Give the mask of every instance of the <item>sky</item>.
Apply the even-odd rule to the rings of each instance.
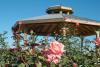
[[[10,46],[13,40],[11,39],[12,33],[11,27],[14,25],[17,20],[30,18],[33,17],[44,15],[46,14],[45,12],[48,7],[51,6],[58,5],[60,4],[66,6],[72,7],[74,11],[74,14],[73,15],[87,18],[96,20],[100,21],[100,6],[99,8],[100,4],[100,0],[0,0],[0,33],[3,33],[5,31],[9,32],[7,34],[8,39],[7,40],[9,43]]]

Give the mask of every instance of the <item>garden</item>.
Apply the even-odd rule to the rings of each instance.
[[[12,47],[9,47],[9,46],[6,39],[9,39],[8,35],[7,37],[7,32],[0,33],[0,63],[1,67],[100,67],[100,23],[97,23],[97,21],[95,21],[87,19],[69,15],[73,13],[72,9],[68,7],[60,6],[55,6],[47,9],[47,15],[33,18],[22,20],[16,21],[15,25],[12,28],[12,34],[13,32],[12,38],[11,36],[13,42]],[[96,35],[96,38],[92,40],[85,38],[88,36],[93,36],[91,35]]]
[[[34,33],[30,33],[33,34],[29,36],[29,42],[25,41],[24,42],[24,46],[26,47],[23,47],[23,45],[20,45],[19,47],[18,43],[14,42],[13,46],[15,46],[15,48],[9,48],[7,43],[6,40],[7,37],[5,37],[6,33],[2,33],[1,35],[0,33],[0,45],[2,48],[0,50],[0,64],[3,66],[8,67],[12,66],[13,67],[26,67],[24,66],[29,67],[79,67],[77,66],[84,67],[96,67],[97,59],[96,48],[91,46],[93,43],[93,41],[88,40],[84,40],[84,44],[82,47],[81,42],[81,37],[77,37],[70,35],[69,35],[65,37],[61,35],[57,35],[53,34],[51,35],[55,35],[54,37],[46,36],[41,37],[41,39],[37,36],[35,35],[33,36]],[[24,39],[23,38],[22,36],[18,35],[18,37],[20,36],[20,39]],[[14,37],[13,35],[13,39],[17,39]],[[38,42],[36,41],[37,39],[38,41]]]

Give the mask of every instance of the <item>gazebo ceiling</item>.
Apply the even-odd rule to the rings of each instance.
[[[75,31],[80,37],[80,35],[83,36],[94,35],[96,30],[100,28],[100,22],[97,21],[84,18],[82,18],[70,15],[56,14],[49,14],[47,15],[36,17],[31,18],[27,19],[20,20],[16,22],[17,23],[13,26],[13,30],[16,34],[16,32],[27,32],[29,34],[31,33],[28,31],[32,30],[38,35],[45,35],[56,32],[57,34],[62,33],[59,31],[63,28],[62,27],[66,26],[72,29],[77,29],[77,31]],[[74,33],[74,31],[71,31],[70,30],[70,34],[73,33]],[[76,25],[78,22],[79,26],[77,28]]]

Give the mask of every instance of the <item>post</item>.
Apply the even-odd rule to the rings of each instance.
[[[20,41],[21,37],[19,33],[15,33],[15,35],[14,35],[16,39],[15,40],[15,41],[17,45],[16,47],[19,48],[20,46]]]
[[[66,36],[68,33],[68,28],[64,27],[62,29],[62,34],[64,42],[66,40]]]
[[[17,47],[18,49],[20,46],[20,40],[18,39],[16,39]]]
[[[82,59],[82,63],[84,63],[83,54],[83,48],[84,42],[84,38],[85,37],[81,36],[81,53]],[[82,66],[83,66],[83,65],[82,64]]]
[[[83,48],[84,38],[85,37],[81,36],[81,52],[82,54]]]
[[[96,46],[96,52],[97,62],[97,66],[100,66],[100,31],[96,31],[96,38],[95,42]]]
[[[24,32],[24,47],[27,47],[28,45],[27,34],[28,33]]]

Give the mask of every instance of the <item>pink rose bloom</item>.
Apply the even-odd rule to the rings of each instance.
[[[58,58],[54,58],[52,62],[56,63],[55,64],[59,63],[59,59]]]
[[[64,45],[63,44],[56,41],[54,41],[50,43],[50,48],[49,49],[55,54],[63,54],[64,50]]]
[[[47,61],[50,62],[54,62],[55,64],[59,63],[59,59],[60,59],[64,52],[64,45],[63,44],[56,41],[52,41],[54,42],[51,42],[49,48],[44,49],[42,52],[45,58],[47,58]]]
[[[79,66],[75,63],[73,63],[73,67],[77,67]]]
[[[48,62],[54,62],[55,64],[59,63],[59,59],[61,58],[59,58],[55,55],[53,54],[49,54],[51,55],[46,55],[48,56],[47,59]]]
[[[95,41],[96,45],[99,46],[100,46],[100,37],[97,37]]]

